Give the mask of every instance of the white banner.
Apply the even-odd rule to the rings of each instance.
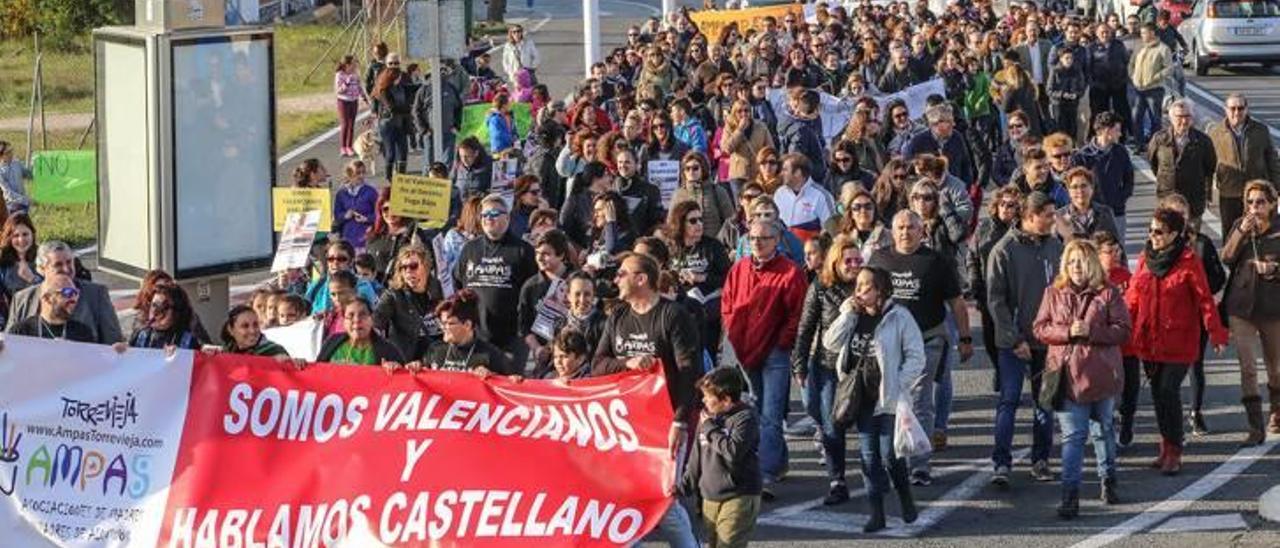
[[[288,326],[271,328],[263,330],[263,335],[269,340],[285,348],[290,357],[303,359],[310,362],[315,360],[319,353],[324,337],[324,325],[313,318],[306,318]]]
[[[48,546],[53,538],[61,546],[154,546],[158,537],[186,413],[192,367],[192,353],[181,350],[170,360],[159,350],[131,349],[120,355],[107,346],[9,336],[0,356],[0,526],[0,545],[15,547]]]
[[[844,129],[852,115],[856,104],[852,99],[836,96],[820,91],[820,121],[822,125],[824,142],[830,143]],[[927,98],[932,95],[946,96],[944,84],[942,78],[935,78],[926,82],[912,86],[893,94],[873,96],[881,109],[892,100],[899,99],[905,102],[911,118],[916,119],[923,116],[927,105]],[[789,115],[786,105],[787,90],[782,88],[770,88],[767,93],[767,98],[780,120]]]
[[[674,194],[679,187],[680,177],[680,162],[676,160],[652,160],[647,163],[647,174],[649,182],[658,187],[664,208],[669,208]]]

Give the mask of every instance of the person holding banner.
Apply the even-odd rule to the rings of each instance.
[[[403,365],[397,362],[383,364],[385,369],[390,372],[400,369],[416,372],[424,369],[471,372],[481,376],[493,374],[509,375],[518,373],[509,362],[504,351],[480,337],[478,331],[480,324],[480,298],[474,291],[463,289],[437,305],[434,314],[443,333],[442,339],[433,344],[425,354],[418,355]]]
[[[41,283],[43,290],[40,296],[39,314],[25,319],[11,327],[10,333],[47,339],[62,340],[90,343],[96,343],[92,330],[86,325],[71,317],[80,297],[80,292],[72,278],[63,274],[56,274]]]
[[[433,274],[435,266],[429,251],[420,244],[411,244],[400,248],[391,267],[394,271],[389,283],[389,288],[383,293],[374,310],[374,326],[380,332],[406,356],[422,354],[441,338],[442,332],[433,312],[438,303],[444,299],[443,291],[437,278]]]
[[[246,355],[289,358],[287,351],[281,346],[267,339],[262,333],[259,317],[252,307],[245,305],[237,305],[230,310],[221,331],[222,346],[218,347],[221,352]]]
[[[150,305],[150,320],[147,326],[133,333],[128,342],[128,347],[139,348],[166,348],[197,349],[200,345],[199,339],[190,328],[194,314],[189,298],[183,290],[175,285],[165,285],[157,288]]]
[[[647,255],[628,253],[621,261],[614,280],[619,290],[619,298],[622,304],[607,320],[593,359],[592,375],[605,375],[626,370],[638,370],[661,367],[667,381],[666,385],[674,412],[674,420],[668,438],[670,454],[675,458],[677,469],[682,468],[687,457],[688,444],[692,440],[691,429],[697,417],[698,403],[696,380],[702,370],[702,347],[692,315],[676,302],[661,298],[658,292],[659,264]],[[670,505],[659,526],[659,531],[674,547],[698,546],[689,515],[684,506],[677,500]]]
[[[469,241],[463,246],[453,272],[453,279],[459,288],[470,288],[479,298],[480,311],[477,323],[484,337],[507,353],[506,357],[515,367],[515,373],[523,372],[528,350],[518,333],[518,316],[511,313],[511,303],[518,303],[520,287],[536,272],[533,247],[509,232],[510,215],[504,197],[491,193],[482,200],[480,213],[482,236]]]
[[[356,296],[341,309],[344,331],[325,338],[315,362],[351,365],[383,365],[386,369],[392,364],[403,362],[402,356],[397,348],[374,331],[371,306],[367,300]]]
[[[529,349],[530,356],[536,364],[533,377],[541,377],[545,372],[545,365],[551,361],[547,346],[555,337],[555,325],[562,322],[568,311],[567,293],[568,287],[566,278],[569,273],[568,258],[570,250],[568,238],[563,232],[554,229],[541,235],[534,243],[534,257],[539,271],[527,280],[521,288],[517,311],[519,318],[520,333]]]

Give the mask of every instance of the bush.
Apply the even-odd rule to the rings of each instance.
[[[77,39],[93,28],[105,25],[120,24],[132,21],[133,0],[6,0],[0,3],[0,38],[24,38],[38,31],[44,42],[52,47],[63,49],[76,47],[83,44]]]

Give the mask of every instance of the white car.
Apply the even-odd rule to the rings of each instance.
[[[1280,62],[1280,0],[1199,0],[1179,27],[1179,31],[1190,48],[1189,61],[1196,74],[1202,76],[1206,74],[1209,67],[1245,62],[1255,62],[1267,67]]]

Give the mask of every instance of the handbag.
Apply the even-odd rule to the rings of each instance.
[[[1059,411],[1063,409],[1066,387],[1063,379],[1068,363],[1076,354],[1078,343],[1069,343],[1067,355],[1055,367],[1051,368],[1052,364],[1046,363],[1041,375],[1041,388],[1037,404],[1045,411]],[[1094,299],[1089,297],[1075,319],[1083,322]]]
[[[838,429],[845,429],[856,424],[862,413],[871,411],[876,403],[880,381],[880,372],[874,360],[863,357],[837,384],[832,410],[832,422]]]

